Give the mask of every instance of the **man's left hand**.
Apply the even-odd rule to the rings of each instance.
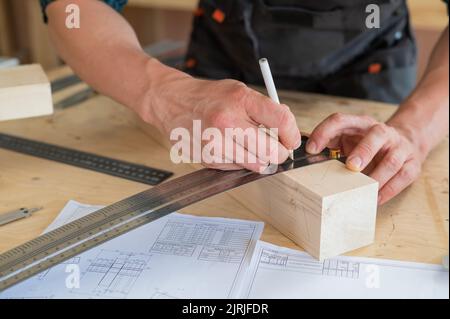
[[[310,153],[314,154],[322,151],[325,147],[340,148],[342,153],[347,157],[346,166],[353,171],[362,171],[379,182],[379,192],[378,203],[382,205],[398,194],[419,177],[426,154],[421,154],[419,147],[408,135],[407,131],[400,128],[377,121],[370,117],[336,113],[330,116],[317,126],[310,136],[306,149]]]

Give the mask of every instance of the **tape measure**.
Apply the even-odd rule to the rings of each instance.
[[[0,291],[5,289],[100,244],[187,206],[217,194],[266,177],[270,175],[259,174],[245,170],[231,171],[224,171],[209,169],[203,169],[167,182],[146,191],[137,194],[99,210],[40,236],[0,255]],[[278,166],[277,170],[273,175],[293,169],[332,159],[329,150],[317,155],[306,154],[303,143],[301,148],[295,151],[293,160],[289,160]]]
[[[0,133],[0,147],[9,150],[37,157],[55,161],[98,172],[150,185],[156,185],[171,177],[173,173],[166,171],[145,166],[131,163],[110,158],[89,153],[67,148],[42,142]]]

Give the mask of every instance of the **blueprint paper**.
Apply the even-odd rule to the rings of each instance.
[[[260,241],[256,244],[263,227],[263,223],[217,218],[196,217],[174,213],[94,248],[37,275],[1,293],[0,298],[182,298],[388,298],[449,298],[449,275],[443,266],[367,258],[339,257],[320,262],[303,252],[276,246]],[[71,200],[46,231],[54,229],[94,211],[102,207],[80,204]],[[66,281],[73,267],[80,268],[80,288],[67,288]]]
[[[222,298],[233,298],[240,289],[242,277],[249,265],[254,247],[262,232],[263,223],[219,218],[196,217],[175,213],[143,226],[111,240],[43,272],[0,293],[0,298]],[[56,219],[45,231],[49,231],[101,208],[101,206],[92,206],[70,201]],[[74,269],[79,269],[79,287],[73,288],[74,283],[73,279]]]
[[[340,299],[351,298],[449,298],[449,273],[441,266],[435,265],[367,258],[345,257],[339,257],[320,262],[303,252],[276,246],[260,241],[256,247],[249,271],[240,297],[245,298],[336,298]]]

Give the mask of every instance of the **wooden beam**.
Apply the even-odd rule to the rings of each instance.
[[[377,182],[362,174],[351,172],[340,162],[336,160],[331,160],[326,162],[315,164],[263,179],[257,182],[242,186],[230,192],[233,197],[265,221],[273,226],[319,260],[330,258],[373,243],[375,234],[378,186]]]
[[[0,120],[8,120],[52,114],[53,110],[51,91],[50,84],[41,66],[36,64],[31,65],[26,65],[0,70]]]

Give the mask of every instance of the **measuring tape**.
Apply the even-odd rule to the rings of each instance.
[[[232,171],[224,171],[208,169],[203,169],[167,182],[146,191],[137,194],[55,229],[0,255],[0,291],[5,289],[100,244],[187,206],[212,196],[268,176],[244,170]],[[277,171],[272,175],[332,159],[329,149],[318,155],[306,154],[303,143],[301,148],[295,151],[293,160],[289,160],[283,164],[278,166]]]
[[[146,184],[151,185],[156,185],[171,177],[173,173],[166,171],[114,159],[89,153],[71,149],[46,143],[0,133],[0,147],[9,150],[37,157],[55,161],[102,173]]]

